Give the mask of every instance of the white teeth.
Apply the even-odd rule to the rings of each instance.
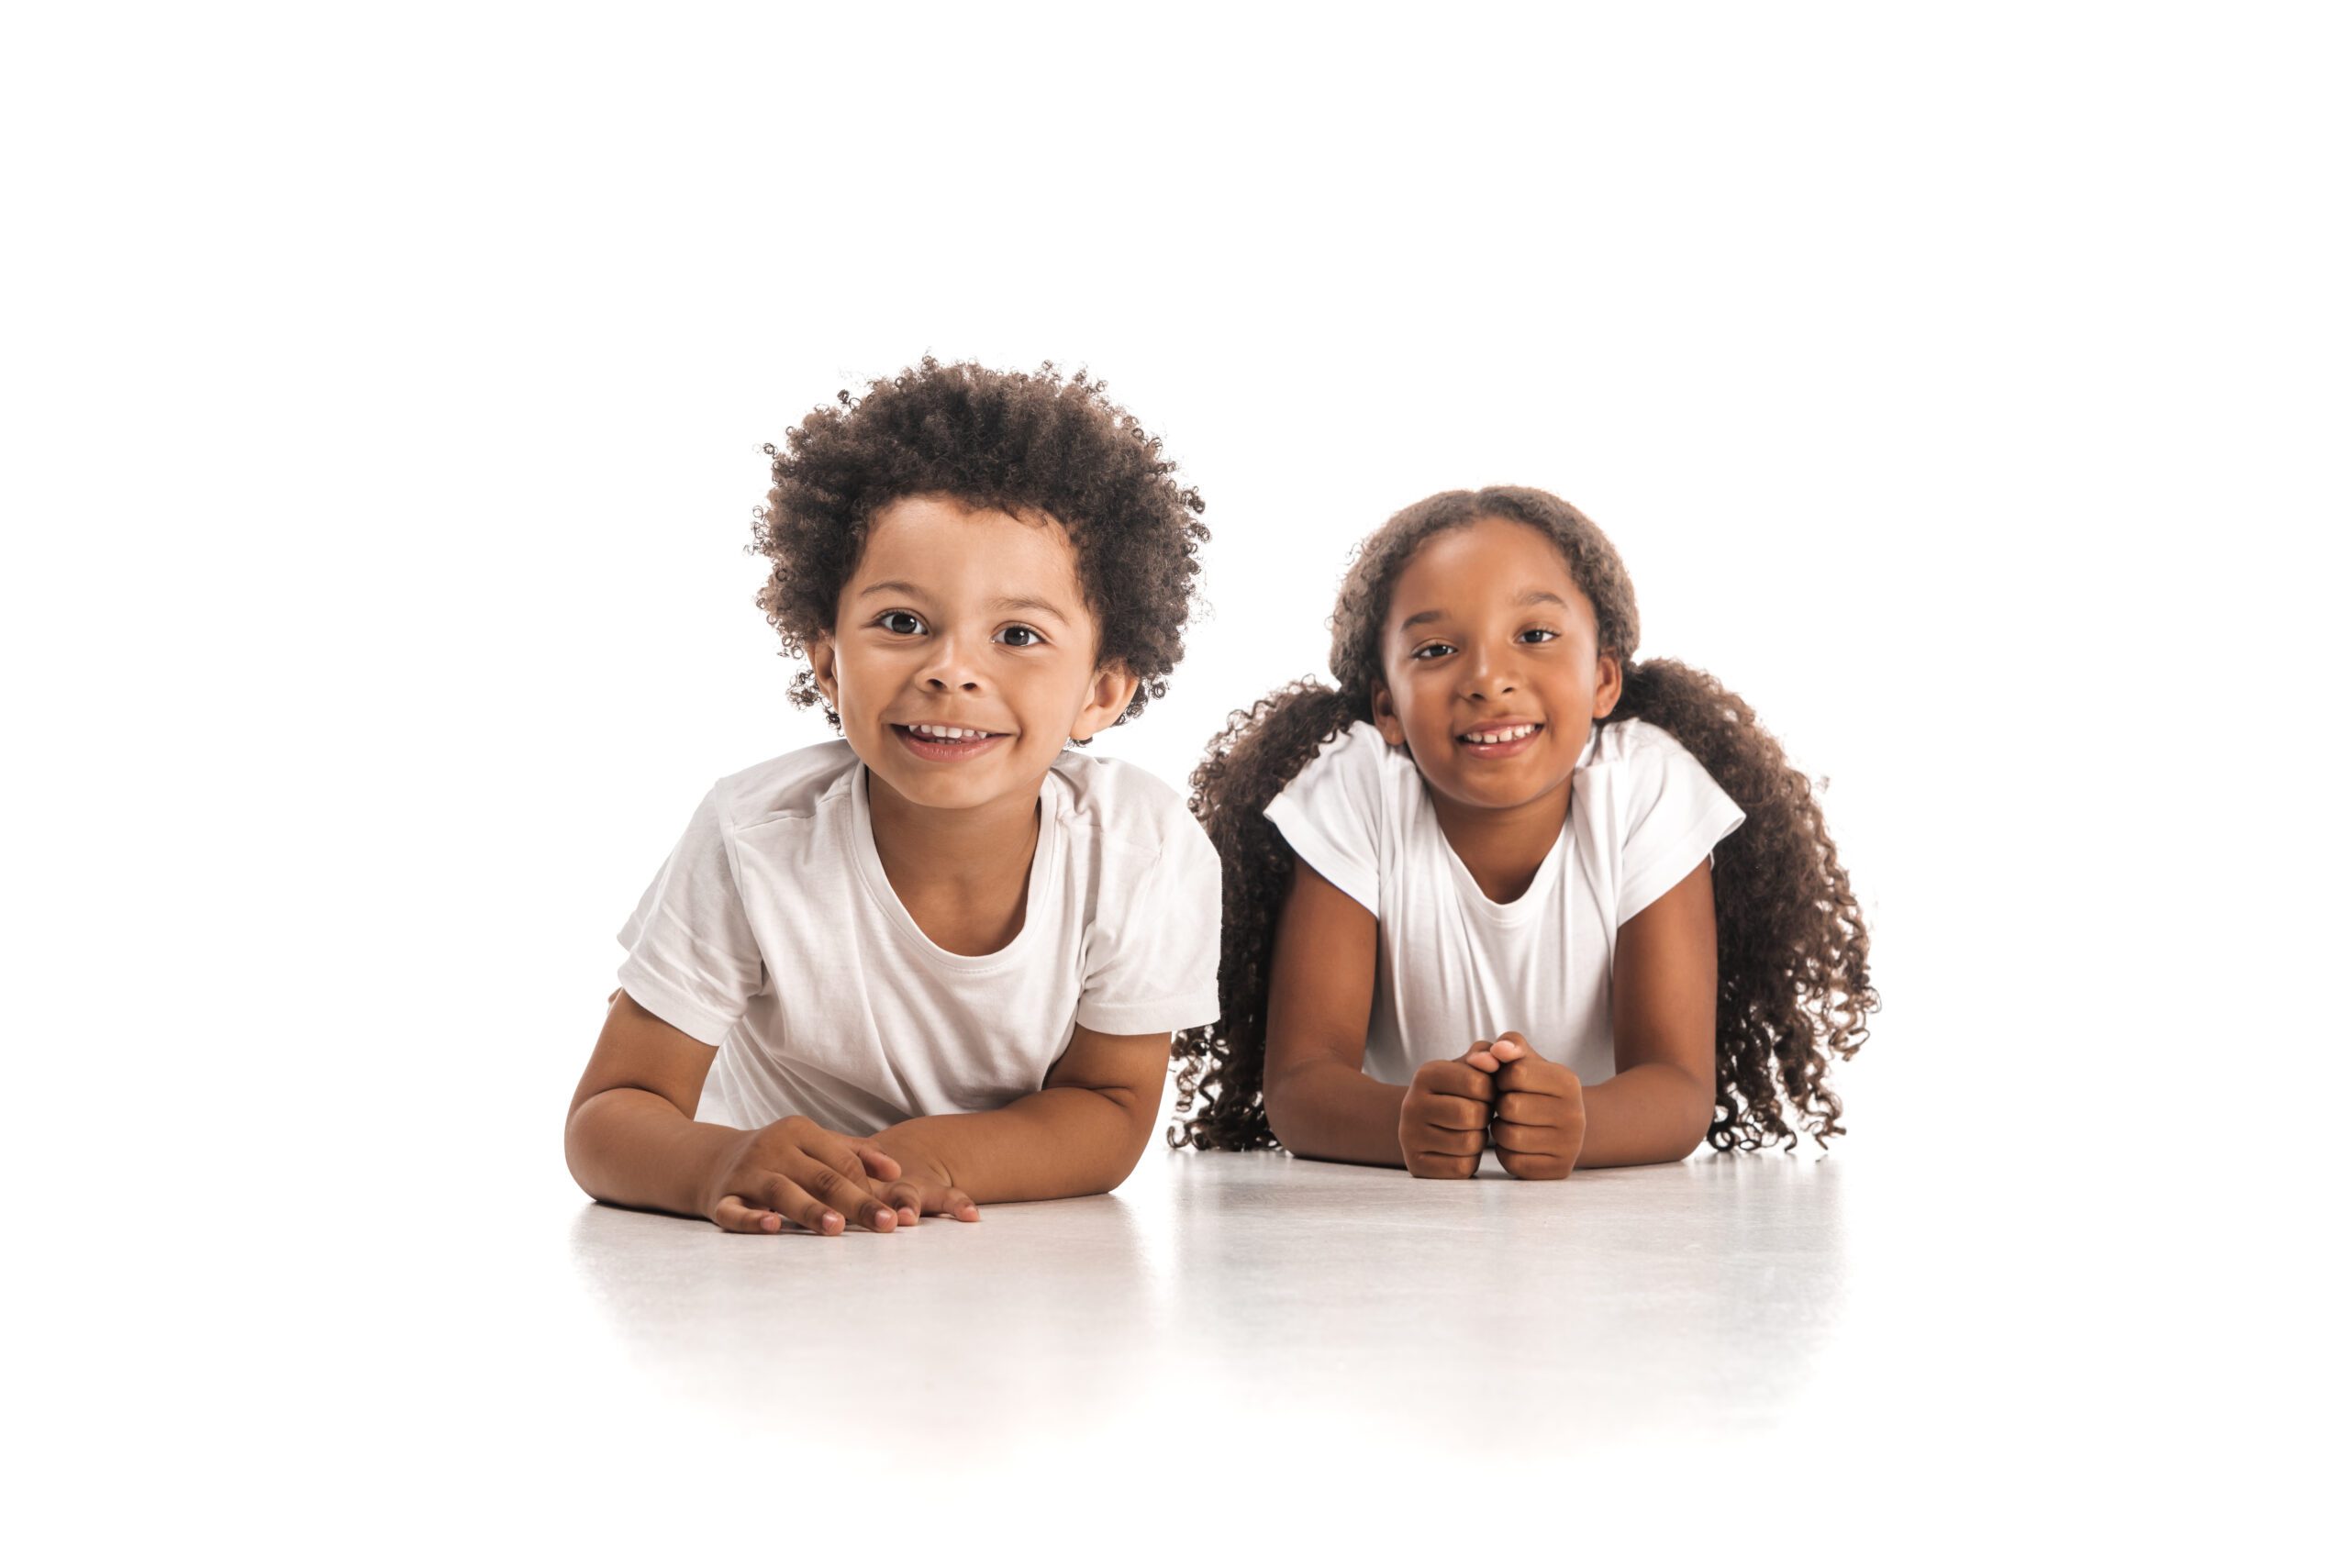
[[[927,738],[945,740],[974,739],[983,738],[991,733],[974,729],[923,724],[913,724],[907,728]]]
[[[1540,725],[1528,723],[1494,730],[1467,733],[1463,739],[1472,744],[1491,744],[1501,743],[1531,735],[1539,728]]]

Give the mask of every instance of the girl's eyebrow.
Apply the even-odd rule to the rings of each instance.
[[[1564,608],[1571,607],[1563,597],[1546,590],[1532,588],[1521,593],[1516,601],[1519,605],[1549,604]],[[1419,624],[1442,619],[1450,612],[1441,609],[1430,609],[1414,614],[1399,624],[1398,630],[1406,630]]]
[[[1039,614],[1066,625],[1071,624],[1067,613],[1051,602],[1032,597],[1002,597],[992,602],[990,608],[998,611],[1017,611]],[[859,599],[879,594],[892,594],[918,599],[928,597],[923,589],[912,584],[899,580],[888,580],[869,585],[859,593]]]

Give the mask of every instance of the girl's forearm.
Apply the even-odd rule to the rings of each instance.
[[[1405,1163],[1398,1129],[1406,1087],[1375,1080],[1359,1069],[1333,1060],[1315,1060],[1297,1065],[1265,1085],[1264,1098],[1267,1119],[1275,1138],[1292,1153],[1304,1158],[1400,1167]]]
[[[1130,1173],[1150,1139],[1157,1105],[1141,1106],[1132,1090],[1073,1086],[1045,1088],[996,1110],[926,1117],[900,1123],[875,1135],[873,1141],[911,1170],[926,1166],[943,1184],[959,1188],[979,1205],[1085,1195],[1111,1191]]]
[[[565,1152],[570,1170],[583,1189],[600,1201],[691,1216],[705,1216],[709,1200],[706,1188],[743,1135],[740,1130],[695,1121],[661,1095],[639,1088],[617,1087],[595,1095],[573,1109],[565,1127]]]
[[[1633,1066],[1582,1091],[1586,1126],[1577,1167],[1586,1168],[1669,1162],[1687,1158],[1701,1142],[1713,1117],[1713,1087],[1675,1066],[1652,1062]]]

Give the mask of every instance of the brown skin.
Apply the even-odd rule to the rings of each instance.
[[[1096,662],[1099,641],[1066,533],[1049,517],[1018,517],[933,495],[898,500],[876,513],[862,560],[841,593],[835,632],[808,644],[816,681],[870,772],[873,835],[893,889],[927,936],[946,951],[973,955],[998,951],[1020,930],[1042,780],[1066,740],[1087,738],[1125,713],[1136,688],[1131,673]],[[619,992],[574,1096],[566,1129],[566,1157],[583,1189],[602,1201],[704,1217],[729,1231],[774,1232],[787,1224],[835,1235],[852,1224],[881,1233],[934,1213],[975,1221],[980,1202],[1031,1200],[1109,1191],[1130,1173],[1150,1136],[1167,1065],[1170,1035],[1108,1036],[1079,1027],[1039,1091],[996,1110],[915,1118],[859,1140],[796,1117],[748,1131],[693,1120],[716,1048],[685,1035]],[[974,755],[943,762],[921,757],[903,728],[916,723],[950,725],[1000,736]]]
[[[1716,935],[1709,865],[1700,865],[1620,930],[1612,980],[1616,1075],[1586,1091],[1574,1073],[1539,1052],[1540,1020],[1420,1068],[1408,1086],[1382,1084],[1362,1073],[1376,960],[1376,918],[1300,861],[1276,930],[1267,1012],[1264,1104],[1275,1138],[1299,1156],[1403,1166],[1418,1176],[1470,1177],[1488,1143],[1508,1173],[1527,1179],[1561,1179],[1577,1167],[1658,1162],[1686,1158],[1702,1140],[1712,1118]],[[1488,518],[1429,539],[1397,577],[1383,636],[1381,681],[1373,690],[1373,719],[1388,743],[1406,746],[1429,787],[1440,828],[1486,895],[1501,903],[1521,895],[1567,822],[1573,771],[1596,717],[1610,713],[1622,690],[1620,657],[1598,645],[1596,613],[1549,537],[1518,521]],[[1542,726],[1523,749],[1502,757],[1469,738],[1525,721]]]

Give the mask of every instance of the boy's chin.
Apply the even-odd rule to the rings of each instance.
[[[1031,803],[1038,797],[1042,779],[1012,763],[1008,756],[975,758],[967,762],[929,766],[902,757],[873,757],[858,747],[859,753],[875,779],[909,805],[938,810],[969,810],[1004,804],[1021,797]]]

